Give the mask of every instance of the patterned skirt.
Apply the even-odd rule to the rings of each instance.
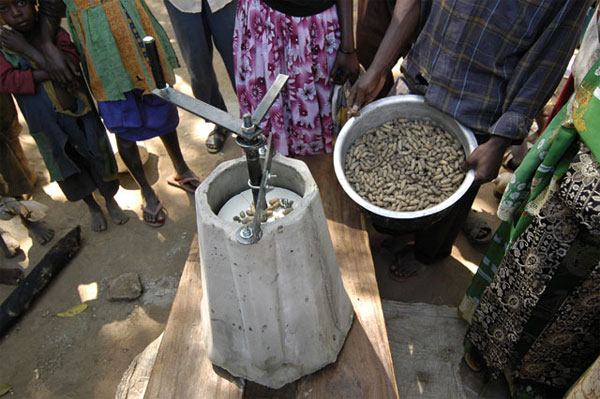
[[[270,110],[260,126],[266,135],[273,134],[274,147],[284,155],[307,155],[333,152],[333,125],[331,101],[332,86],[329,81],[329,74],[334,63],[340,39],[340,29],[335,5],[318,15],[303,17],[292,17],[272,9],[260,0],[239,0],[234,35],[234,59],[236,84],[241,114],[253,112],[279,73],[290,76],[287,85]]]
[[[582,145],[561,183],[560,189],[544,205],[539,214],[513,244],[496,270],[487,271],[493,278],[481,297],[472,317],[472,324],[467,334],[467,341],[478,349],[494,374],[504,373],[522,382],[531,382],[563,389],[568,388],[600,354],[600,165],[586,146]]]

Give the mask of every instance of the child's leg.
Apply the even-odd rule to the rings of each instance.
[[[160,202],[154,191],[151,187],[147,180],[137,145],[134,141],[131,141],[121,138],[117,134],[116,138],[117,146],[122,159],[128,168],[132,176],[141,190],[146,209],[151,212],[144,212],[144,220],[149,223],[162,223],[166,219],[166,215],[163,211],[153,212],[159,209]]]
[[[201,182],[200,180],[189,167],[184,160],[178,140],[177,133],[175,129],[173,132],[160,136],[174,167],[176,174],[172,177],[176,181],[180,181],[184,184],[188,185],[193,191]]]
[[[50,241],[51,241],[54,236],[54,230],[46,226],[43,222],[39,221],[35,222],[27,219],[22,216],[21,217],[22,222],[29,232],[33,234],[33,235],[41,245],[44,245]]]
[[[111,219],[114,223],[119,225],[124,224],[130,219],[123,211],[113,197],[105,197],[105,201],[108,213]]]
[[[107,227],[106,220],[100,207],[93,197],[93,195],[90,195],[82,199],[87,205],[90,212],[91,218],[91,224],[92,230],[99,232],[106,230]]]

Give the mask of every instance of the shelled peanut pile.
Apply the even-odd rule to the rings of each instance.
[[[429,120],[396,119],[385,123],[377,128],[369,130],[352,144],[347,153],[344,166],[346,178],[358,194],[369,202],[382,208],[394,211],[413,211],[427,209],[440,203],[453,194],[464,180],[465,174],[460,167],[466,156],[459,141],[449,133]]]

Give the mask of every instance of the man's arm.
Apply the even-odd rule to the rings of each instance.
[[[477,147],[462,166],[464,170],[475,169],[475,184],[482,184],[490,181],[497,176],[504,152],[513,141],[526,138],[532,120],[548,101],[563,75],[581,32],[586,14],[591,2],[587,0],[575,0],[562,3],[554,18],[538,39],[521,58],[507,84],[504,111],[498,120],[493,124],[488,132],[491,136],[487,142]]]
[[[501,116],[491,127],[488,133],[494,136],[502,136],[514,140],[521,140],[526,138],[532,121],[538,114],[549,100],[559,83],[570,60],[584,25],[585,17],[591,3],[590,0],[553,1],[557,9],[552,20],[548,24],[546,29],[522,56],[508,80],[506,88],[506,98]]]
[[[337,0],[336,2],[341,34],[340,46],[337,52],[335,61],[331,71],[330,80],[338,84],[342,84],[347,80],[354,82],[358,76],[359,72],[359,64],[354,43],[353,24],[353,4],[352,0]]]
[[[389,26],[372,63],[364,75],[362,75],[351,89],[349,101],[349,106],[356,110],[373,100],[382,87],[385,82],[386,72],[390,70],[398,60],[400,56],[405,54],[416,37],[418,32],[421,7],[421,0],[398,0],[395,6],[393,16]]]

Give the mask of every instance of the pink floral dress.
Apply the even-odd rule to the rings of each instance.
[[[260,126],[266,135],[273,134],[274,147],[284,155],[304,155],[330,153],[333,148],[333,123],[331,105],[331,93],[333,85],[329,81],[329,74],[334,63],[340,40],[340,30],[336,7],[332,7],[319,14],[306,17],[293,17],[272,9],[260,0],[239,0],[233,42],[236,85],[241,114],[253,111],[279,73],[289,75],[289,81]]]

